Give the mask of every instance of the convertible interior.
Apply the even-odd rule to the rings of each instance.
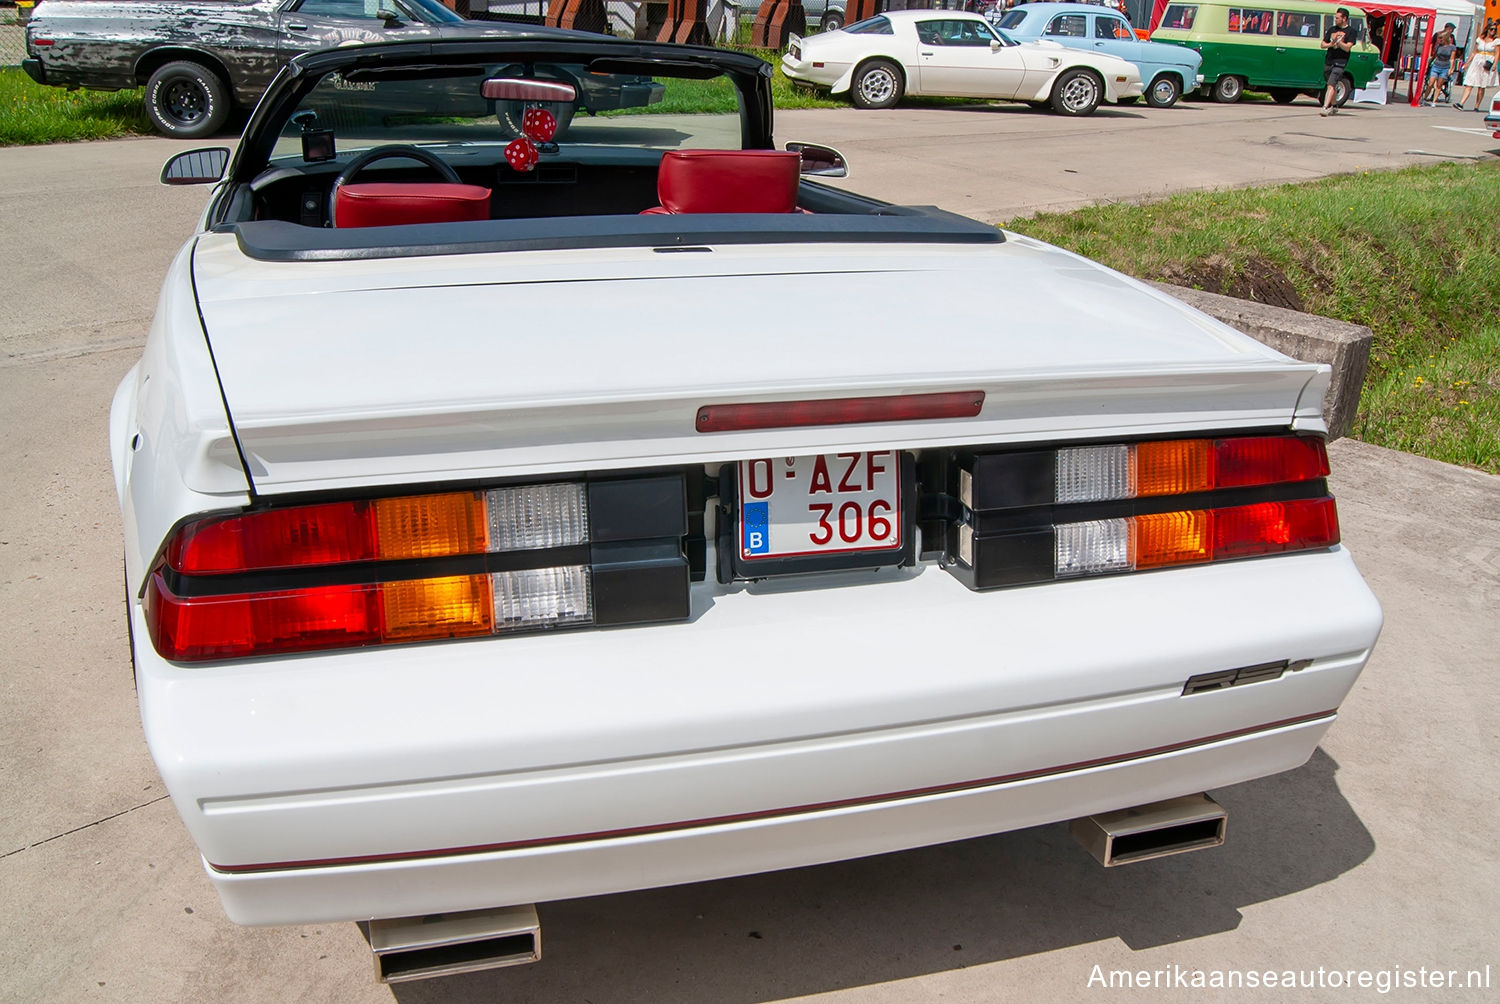
[[[707,49],[690,61],[676,48],[643,54],[638,43],[624,56],[603,42],[568,47],[564,58],[505,42],[463,47],[375,46],[357,52],[332,50],[304,57],[269,90],[229,171],[230,182],[209,212],[213,230],[236,232],[247,254],[272,260],[476,251],[523,247],[848,239],[996,241],[999,231],[938,210],[890,206],[810,179],[845,175],[843,159],[827,147],[793,143],[785,151],[771,148],[769,83],[764,64],[750,56]]]

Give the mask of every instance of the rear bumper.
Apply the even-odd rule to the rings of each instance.
[[[520,848],[250,873],[226,873],[204,863],[231,920],[248,925],[325,922],[386,916],[410,916],[593,895],[712,879],[728,874],[749,874],[888,852],[1072,818],[1120,807],[1121,799],[1138,804],[1291,769],[1306,761],[1334,718],[1328,716],[1158,755],[975,788],[649,833]]]
[[[184,670],[137,651],[143,720],[154,757],[233,920],[256,925],[410,915],[613,892],[817,863],[1030,826],[1235,783],[1296,766],[1309,756],[1362,667],[1380,627],[1380,611],[1343,550],[977,594],[938,569],[829,578],[828,586],[697,586],[689,623],[306,656]],[[1182,697],[1188,676],[1282,660],[1313,660],[1279,679]]]

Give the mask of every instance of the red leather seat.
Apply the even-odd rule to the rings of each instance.
[[[795,213],[800,175],[800,154],[789,151],[761,150],[682,150],[663,154],[658,173],[658,197],[660,205],[646,213]]]
[[[340,228],[484,220],[490,217],[490,189],[473,185],[438,182],[413,183],[373,182],[344,185],[336,192],[333,226]]]

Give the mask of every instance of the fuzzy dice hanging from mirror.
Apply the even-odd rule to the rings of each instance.
[[[519,172],[533,171],[539,161],[539,144],[549,144],[557,132],[557,118],[551,111],[535,105],[525,109],[522,118],[522,135],[511,141],[505,148],[505,157],[512,170]]]

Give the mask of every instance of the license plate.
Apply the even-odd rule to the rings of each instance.
[[[742,560],[749,560],[868,551],[886,551],[901,548],[900,455],[894,451],[873,451],[740,461],[738,472],[739,547]]]

